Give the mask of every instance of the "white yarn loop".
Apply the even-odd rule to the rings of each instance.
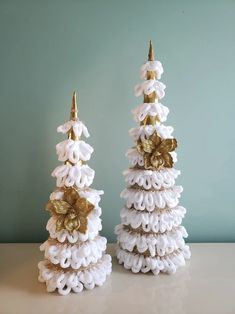
[[[160,103],[144,103],[132,110],[132,111],[134,118],[137,122],[140,122],[144,120],[147,115],[152,116],[157,116],[160,121],[161,122],[162,122],[166,121],[169,111],[168,107],[165,106]]]
[[[156,61],[149,61],[142,65],[140,71],[142,80],[147,78],[147,71],[151,71],[155,72],[156,76],[157,79],[161,79],[161,75],[164,73],[162,63],[160,61],[154,60]]]
[[[88,131],[87,128],[83,122],[78,119],[76,120],[70,120],[65,123],[57,128],[57,132],[60,133],[66,134],[67,133],[72,129],[75,135],[75,136],[79,137],[83,134],[85,137],[89,137],[90,136]]]
[[[86,270],[76,271],[69,271],[61,274],[61,271],[58,271],[49,266],[47,261],[42,261],[38,263],[39,271],[39,278],[38,278],[40,282],[46,282],[48,292],[52,292],[58,289],[58,293],[62,295],[67,295],[72,291],[76,293],[81,292],[84,288],[88,289],[92,289],[96,286],[102,286],[106,279],[107,275],[110,275],[112,268],[111,259],[110,255],[104,254],[98,261],[95,265],[90,268]]]
[[[157,190],[159,190],[163,188],[169,188],[175,185],[175,179],[180,175],[180,171],[175,169],[176,168],[164,168],[157,171],[150,170],[134,169],[129,168],[123,172],[123,174],[125,178],[125,180],[129,186],[136,184],[145,189],[149,189],[153,188]]]
[[[158,99],[162,99],[165,95],[165,91],[164,91],[166,87],[165,84],[154,79],[149,79],[151,80],[146,80],[139,84],[135,86],[135,95],[136,97],[140,96],[144,94],[149,95],[154,92],[155,92],[158,98]]]
[[[184,248],[185,244],[184,237],[185,239],[188,235],[184,227],[180,226],[165,233],[154,234],[150,234],[130,233],[124,229],[121,224],[116,226],[115,231],[117,238],[119,244],[121,248],[126,250],[130,252],[136,247],[139,253],[143,253],[148,250],[152,258],[153,257],[157,256],[155,255],[162,256],[173,253],[176,250]]]
[[[174,129],[170,126],[166,126],[162,124],[158,125],[158,124],[154,125],[142,125],[138,127],[134,128],[131,128],[129,131],[130,136],[132,137],[134,141],[137,141],[139,139],[143,140],[148,139],[156,130],[156,132],[162,139],[173,138],[172,133]]]
[[[170,188],[160,191],[148,191],[135,189],[131,188],[127,188],[122,191],[121,196],[123,198],[126,200],[126,206],[130,209],[133,205],[135,209],[140,210],[146,210],[151,212],[156,208],[162,209],[166,207],[172,208],[178,205],[180,195],[183,190],[182,186],[174,186]]]
[[[56,181],[57,187],[64,187],[62,186],[70,187],[75,185],[76,187],[81,188],[88,187],[92,184],[94,177],[95,173],[96,172],[87,165],[75,165],[65,164],[57,167],[56,167],[52,173],[52,177],[56,177]]]
[[[90,159],[91,155],[93,152],[93,148],[88,144],[81,140],[77,141],[71,140],[72,139],[68,139],[66,140],[61,142],[56,145],[56,149],[58,157],[58,160],[64,162],[68,160],[69,161],[74,164],[78,163],[81,159],[83,161],[87,161]]]
[[[117,257],[120,264],[124,264],[125,269],[131,269],[131,271],[135,273],[140,272],[146,273],[150,271],[155,275],[159,274],[161,272],[170,274],[175,272],[179,266],[185,266],[185,259],[189,259],[191,254],[189,248],[186,244],[183,249],[180,249],[164,257],[144,257],[143,255],[137,254],[130,252],[128,252],[120,248],[117,249]]]
[[[51,263],[56,265],[59,264],[62,268],[66,268],[71,267],[74,269],[78,269],[81,267],[86,267],[91,264],[97,263],[100,258],[102,257],[103,253],[106,249],[107,239],[98,235],[94,240],[87,240],[86,242],[82,242],[79,246],[71,244],[66,243],[58,245],[54,243],[52,244],[48,240],[41,245],[40,248],[41,251],[45,251],[45,256]]]
[[[131,165],[132,166],[138,165],[140,166],[144,166],[144,159],[142,155],[138,153],[137,149],[135,148],[131,148],[130,150],[129,148],[125,155],[128,158]]]
[[[141,227],[144,232],[148,232],[163,233],[167,231],[171,231],[173,228],[177,227],[181,224],[186,212],[185,208],[181,206],[177,206],[171,209],[162,211],[160,210],[156,210],[152,212],[145,212],[133,210],[126,207],[123,208],[120,215],[122,224],[126,225],[130,225],[134,229]]]

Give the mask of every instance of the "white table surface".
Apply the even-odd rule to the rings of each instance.
[[[149,274],[133,274],[119,265],[114,256],[113,261],[113,271],[103,286],[90,291],[85,290],[79,294],[71,294],[67,296],[60,296],[55,293],[46,293],[45,284],[37,282],[37,264],[43,255],[38,248],[39,244],[0,244],[0,314],[28,314],[49,313],[70,314],[97,313],[114,314],[118,313],[129,314],[133,313],[162,314],[218,314],[235,314],[235,244],[190,244],[192,256],[186,267],[180,269],[173,275],[167,275],[163,274],[156,276]],[[113,255],[114,245],[109,245],[108,250]]]

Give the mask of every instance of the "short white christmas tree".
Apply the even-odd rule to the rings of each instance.
[[[173,167],[177,159],[175,151],[178,142],[172,137],[173,128],[162,123],[166,121],[169,109],[158,101],[164,97],[165,85],[159,81],[163,72],[162,64],[154,59],[153,48],[150,40],[148,60],[141,68],[141,77],[144,81],[135,87],[135,95],[144,97],[143,103],[133,110],[134,119],[140,124],[137,128],[132,128],[129,132],[135,143],[135,147],[128,150],[127,156],[130,161],[131,167],[123,173],[127,186],[120,196],[125,199],[126,205],[121,211],[121,224],[115,227],[118,242],[117,255],[118,261],[127,269],[131,269],[133,273],[141,272],[145,273],[152,271],[156,276],[159,272],[174,273],[178,266],[185,265],[185,259],[190,258],[190,251],[184,240],[187,235],[185,228],[180,224],[187,210],[178,204],[183,187],[175,185],[175,181],[181,172]]]
[[[39,282],[46,282],[47,291],[51,292],[58,289],[59,294],[65,295],[72,291],[77,293],[85,289],[93,289],[96,285],[100,286],[105,282],[106,278],[111,272],[111,256],[105,254],[107,239],[99,235],[99,232],[102,228],[100,216],[101,216],[101,209],[99,206],[100,196],[104,192],[90,188],[94,178],[95,172],[86,163],[90,158],[94,148],[80,139],[81,135],[88,137],[89,135],[87,128],[79,119],[77,115],[77,111],[76,94],[74,92],[72,103],[71,116],[69,121],[58,127],[57,131],[68,135],[68,139],[57,144],[56,148],[59,162],[60,161],[65,163],[59,166],[52,172],[52,176],[56,177],[57,189],[50,195],[50,199],[45,208],[51,213],[51,217],[48,222],[46,227],[50,235],[49,239],[41,245],[40,249],[45,252],[45,260],[38,263],[39,271]]]

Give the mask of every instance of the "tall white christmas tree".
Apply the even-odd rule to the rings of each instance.
[[[100,286],[105,282],[106,278],[111,272],[111,256],[105,254],[107,239],[99,235],[99,232],[102,228],[100,216],[101,216],[101,209],[99,206],[100,196],[104,192],[90,188],[94,178],[95,172],[86,163],[90,158],[94,148],[80,139],[81,135],[89,137],[88,129],[78,117],[77,112],[76,94],[74,92],[72,101],[71,118],[65,124],[58,127],[57,131],[68,135],[68,139],[57,144],[56,148],[59,162],[60,161],[65,163],[59,166],[52,172],[52,176],[56,178],[57,188],[50,196],[50,200],[45,207],[52,215],[47,224],[47,229],[50,235],[49,239],[40,246],[40,249],[45,252],[45,260],[38,263],[39,271],[39,282],[46,282],[47,291],[51,292],[58,289],[59,294],[65,295],[72,291],[77,293],[83,290],[83,288],[92,289],[96,286]]]
[[[166,121],[169,109],[158,101],[165,96],[165,85],[159,81],[163,72],[162,63],[155,61],[151,40],[150,42],[148,61],[141,68],[141,77],[144,81],[135,87],[135,95],[144,97],[143,103],[133,110],[134,119],[141,125],[136,128],[132,128],[129,132],[135,143],[135,147],[128,150],[126,155],[130,161],[131,167],[123,173],[127,186],[120,196],[125,199],[126,205],[121,211],[121,224],[115,227],[118,242],[117,255],[118,261],[127,269],[131,269],[133,273],[141,272],[145,273],[152,271],[155,275],[161,272],[174,273],[178,266],[185,265],[185,259],[190,258],[190,251],[184,240],[188,235],[181,223],[186,211],[184,207],[178,205],[180,196],[183,188],[174,184],[181,171],[174,169],[174,163],[178,160],[175,151],[178,142],[172,137],[173,128],[162,123]]]

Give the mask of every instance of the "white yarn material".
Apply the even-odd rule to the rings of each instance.
[[[187,238],[188,235],[187,232],[183,226],[180,226],[176,228],[164,233],[152,234],[141,234],[137,232],[130,233],[124,229],[121,224],[116,226],[115,231],[117,238],[118,242],[122,248],[130,252],[136,247],[139,253],[145,253],[148,249],[150,254],[153,258],[156,255],[163,256],[171,253],[180,248],[182,249],[185,245],[184,238]]]
[[[52,173],[52,176],[57,178],[56,183],[57,187],[63,187],[63,186],[67,187],[76,186],[77,188],[81,188],[88,187],[92,184],[94,177],[95,173],[96,172],[87,165],[81,165],[77,164],[77,165],[64,164],[64,165],[57,166]]]
[[[85,242],[81,242],[80,244],[74,244],[66,243],[58,245],[55,243],[51,244],[50,240],[45,241],[40,247],[40,251],[45,251],[45,258],[49,260],[53,264],[57,265],[59,264],[62,268],[66,268],[71,267],[74,269],[78,269],[81,267],[87,267],[91,264],[97,263],[99,259],[101,259],[103,253],[106,249],[107,239],[98,235],[94,240],[89,240]]]
[[[155,72],[156,77],[157,79],[161,79],[161,75],[162,75],[164,71],[163,72],[163,67],[161,62],[156,60],[157,61],[149,61],[142,65],[140,71],[142,80],[147,78],[147,71]]]
[[[124,267],[129,270],[130,269],[134,273],[142,272],[146,273],[150,271],[155,275],[159,274],[161,272],[171,274],[175,272],[179,266],[185,266],[185,259],[189,259],[191,254],[188,246],[186,244],[183,249],[180,249],[170,254],[163,257],[144,257],[144,255],[134,253],[125,251],[120,248],[117,249],[117,257],[120,264],[124,264]]]
[[[61,125],[57,128],[57,132],[65,134],[69,132],[72,129],[75,135],[75,136],[79,137],[83,134],[86,138],[90,136],[86,126],[85,126],[83,122],[78,119],[76,120],[72,120],[68,121],[62,125]]]
[[[161,125],[155,124],[157,125],[142,125],[138,127],[135,128],[131,128],[129,131],[130,136],[132,137],[134,141],[136,141],[140,138],[142,141],[149,138],[156,130],[157,135],[163,139],[172,138],[173,138],[172,133],[174,129],[170,126],[166,126],[162,124]]]
[[[180,195],[183,190],[182,186],[174,186],[171,188],[160,191],[148,191],[129,188],[124,189],[120,196],[126,200],[126,206],[130,209],[133,205],[135,209],[139,210],[143,210],[152,211],[156,208],[160,208],[162,209],[166,207],[172,208],[178,205]]]
[[[76,293],[81,292],[84,288],[90,290],[97,286],[102,286],[106,279],[107,275],[110,275],[112,266],[111,261],[111,256],[106,254],[95,264],[95,265],[87,269],[79,271],[73,270],[65,272],[54,269],[50,266],[46,260],[39,262],[38,266],[39,268],[39,278],[38,278],[40,282],[46,282],[47,290],[48,292],[52,292],[58,289],[58,293],[62,295],[67,295],[72,291]]]
[[[160,103],[144,103],[142,104],[141,104],[134,109],[132,111],[135,121],[139,122],[143,121],[146,117],[147,115],[152,116],[157,116],[160,121],[161,122],[162,122],[166,121],[169,111],[168,107],[165,106]]]
[[[185,244],[184,237],[185,239],[188,235],[184,227],[180,226],[165,233],[153,234],[145,234],[141,235],[140,233],[130,233],[124,229],[122,225],[117,225],[115,229],[115,234],[116,232],[118,242],[121,248],[126,250],[130,252],[136,247],[139,253],[143,253],[148,250],[151,256],[153,257],[157,255],[162,256],[173,253],[175,250],[184,248]]]
[[[123,172],[123,174],[128,185],[129,186],[136,184],[145,189],[148,190],[152,188],[159,190],[163,188],[168,188],[172,187],[175,183],[175,179],[180,175],[180,171],[175,169],[176,168],[164,168],[157,171],[149,170],[142,170],[133,168],[129,168]]]
[[[132,148],[127,150],[126,156],[129,160],[132,167],[137,166],[135,165],[144,166],[144,159],[142,155],[138,152],[136,148]],[[171,157],[172,155],[173,161],[175,164],[177,161],[177,153],[173,151],[174,152],[170,152]]]
[[[142,155],[138,153],[137,149],[135,148],[131,148],[126,152],[125,156],[128,158],[131,165],[132,166],[134,167],[135,165],[144,166],[144,159]]]
[[[100,197],[104,192],[101,190],[97,190],[89,188],[89,189],[79,191],[80,196],[85,198],[96,207],[93,210],[93,212],[96,212],[96,209],[100,207],[98,205],[101,198]]]
[[[165,84],[154,79],[150,79],[150,80],[143,81],[143,82],[135,86],[135,96],[140,96],[144,94],[146,95],[150,95],[151,93],[155,92],[158,98],[158,99],[162,99],[165,95],[165,91],[164,91],[166,87]]]
[[[86,161],[90,159],[91,155],[93,152],[93,148],[88,144],[81,140],[77,141],[71,140],[72,139],[68,139],[62,142],[61,142],[56,145],[56,149],[58,157],[58,160],[64,162],[68,160],[69,161],[74,164],[79,162],[79,160]]]
[[[141,227],[144,232],[148,232],[163,233],[167,231],[171,231],[173,228],[177,227],[181,224],[186,212],[185,208],[181,206],[177,206],[171,209],[160,211],[162,210],[156,210],[152,212],[148,212],[138,211],[124,207],[121,211],[121,220],[122,224],[126,225],[130,225],[134,229]]]
[[[104,191],[99,191],[89,188],[94,179],[95,171],[82,162],[90,159],[93,149],[90,145],[79,139],[82,134],[86,137],[90,136],[84,123],[78,120],[71,120],[62,125],[57,128],[58,132],[66,133],[73,132],[77,139],[68,139],[57,144],[56,149],[59,161],[64,162],[64,164],[56,167],[51,175],[56,178],[56,184],[58,188],[71,187],[77,188],[80,196],[95,206],[87,217],[87,224],[85,233],[77,231],[70,232],[65,229],[57,231],[57,218],[55,214],[48,220],[46,228],[50,235],[50,239],[44,242],[40,248],[44,253],[46,259],[38,264],[39,270],[39,281],[46,282],[48,293],[58,289],[59,294],[66,295],[72,291],[77,293],[83,290],[83,288],[92,289],[96,286],[101,286],[111,272],[111,256],[105,254],[107,239],[98,235],[102,228],[101,219],[101,209],[99,206],[100,196]],[[64,193],[63,189],[59,189],[50,194],[50,200],[63,200]]]
[[[162,168],[155,170],[146,170],[143,156],[138,152],[136,147],[127,150],[126,156],[129,160],[131,168],[123,172],[127,186],[122,192],[121,196],[125,201],[125,205],[120,214],[121,218],[121,224],[115,227],[118,242],[117,257],[120,264],[123,264],[126,269],[131,269],[133,273],[141,272],[145,273],[151,271],[156,275],[160,272],[170,273],[174,273],[179,266],[185,265],[185,259],[190,258],[190,251],[184,240],[188,236],[185,229],[181,224],[186,212],[185,207],[178,206],[180,195],[184,188],[175,185],[175,180],[181,172],[173,168]],[[158,99],[152,103],[142,103],[132,111],[134,118],[140,125],[129,130],[129,133],[134,142],[143,141],[147,139],[155,132],[164,140],[173,138],[173,127],[161,124],[166,121],[169,113],[169,109],[157,101],[165,96],[165,85],[157,80],[161,78],[163,71],[162,64],[158,61],[149,61],[141,67],[141,76],[144,81],[135,87],[135,94],[137,97],[143,95],[149,95],[155,92]],[[156,122],[152,125],[142,123],[147,116],[152,117],[157,117]],[[174,151],[169,153],[173,159],[173,163],[177,163],[177,155]],[[147,73],[149,71],[155,72],[155,78],[148,80]]]

